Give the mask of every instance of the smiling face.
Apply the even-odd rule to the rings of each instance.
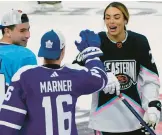
[[[122,12],[117,8],[113,7],[109,7],[105,12],[105,16],[104,20],[107,28],[108,30],[108,34],[112,36],[118,36],[126,31],[125,30],[124,28],[126,23],[127,25],[127,20],[125,20],[125,18]]]
[[[28,22],[27,23],[17,24],[13,30],[10,30],[10,37],[13,44],[21,45],[26,47],[28,40],[30,37],[30,30],[29,32],[30,26]]]

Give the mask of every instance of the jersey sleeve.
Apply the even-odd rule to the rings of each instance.
[[[23,124],[27,113],[27,109],[25,103],[25,93],[22,89],[20,82],[20,77],[19,73],[17,73],[13,76],[11,84],[8,88],[6,93],[5,98],[2,105],[0,113],[0,134],[3,135],[17,135]]]
[[[76,83],[75,95],[76,94],[78,94],[78,96],[82,95],[91,94],[91,93],[99,91],[104,89],[108,81],[106,73],[105,73],[103,64],[99,59],[97,60],[91,60],[86,63],[85,62],[85,66],[84,70],[82,70],[78,72],[78,76],[76,78],[78,83]]]
[[[141,92],[142,105],[145,110],[146,110],[148,106],[148,102],[152,101],[153,100],[157,100],[159,96],[160,83],[159,78],[158,71],[154,60],[151,51],[151,47],[150,49],[149,43],[146,37],[142,37],[144,38],[139,42],[143,43],[141,44],[139,52],[140,52],[140,70],[137,82],[139,91]]]

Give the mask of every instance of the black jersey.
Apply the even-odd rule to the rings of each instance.
[[[128,31],[128,36],[126,40],[123,43],[121,42],[116,43],[112,41],[108,38],[106,33],[104,32],[99,33],[100,38],[102,43],[101,48],[104,54],[100,59],[101,59],[105,66],[105,70],[108,72],[113,72],[114,74],[118,79],[120,83],[121,87],[121,92],[125,94],[135,101],[139,104],[141,105],[140,95],[139,94],[137,88],[137,79],[141,68],[144,68],[151,72],[158,75],[157,69],[154,60],[153,60],[149,44],[147,38],[144,36],[131,31]],[[100,96],[102,96],[99,101],[98,107],[99,107],[109,100],[110,100],[116,95],[105,95],[104,92],[100,92]]]
[[[123,95],[141,116],[143,116],[144,112],[147,107],[148,101],[152,98],[158,97],[158,92],[160,84],[159,80],[158,73],[155,63],[153,59],[150,47],[147,38],[143,35],[130,31],[126,31],[126,37],[124,41],[116,43],[110,40],[105,32],[100,32],[99,35],[101,39],[101,49],[104,55],[100,57],[101,60],[104,64],[106,72],[112,72],[118,79],[120,83],[121,87],[121,92]],[[100,131],[111,132],[127,132],[141,128],[139,122],[128,109],[119,99],[115,94],[106,94],[102,91],[101,91],[92,95],[92,106],[90,118],[90,122],[89,127]]]

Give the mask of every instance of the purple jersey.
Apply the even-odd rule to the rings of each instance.
[[[17,135],[19,132],[22,135],[77,135],[77,130],[75,122],[75,109],[77,98],[82,95],[89,94],[102,89],[106,86],[107,82],[107,75],[103,70],[104,68],[102,64],[99,60],[92,60],[85,64],[86,67],[82,67],[76,64],[59,67],[58,65],[54,65],[41,66],[26,66],[22,68],[13,76],[11,85],[9,87],[6,94],[6,97],[3,103],[0,114],[0,135]]]

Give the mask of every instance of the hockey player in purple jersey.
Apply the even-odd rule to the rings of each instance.
[[[51,30],[43,35],[41,39],[41,46],[38,55],[40,57],[44,57],[44,65],[40,66],[26,66],[18,70],[14,76],[13,76],[11,84],[8,89],[2,107],[0,114],[0,135],[16,135],[19,133],[22,135],[77,135],[77,130],[75,122],[75,108],[76,102],[78,97],[85,94],[89,94],[103,89],[106,85],[108,81],[106,73],[104,71],[104,67],[102,63],[98,57],[103,54],[100,49],[100,39],[98,35],[91,31],[87,30],[79,32],[82,40],[79,44],[77,41],[75,43],[78,49],[81,53],[81,57],[80,57],[85,64],[85,67],[75,64],[60,66],[62,60],[64,56],[65,50],[65,44],[63,35],[60,32]],[[106,93],[108,91],[103,91]]]

